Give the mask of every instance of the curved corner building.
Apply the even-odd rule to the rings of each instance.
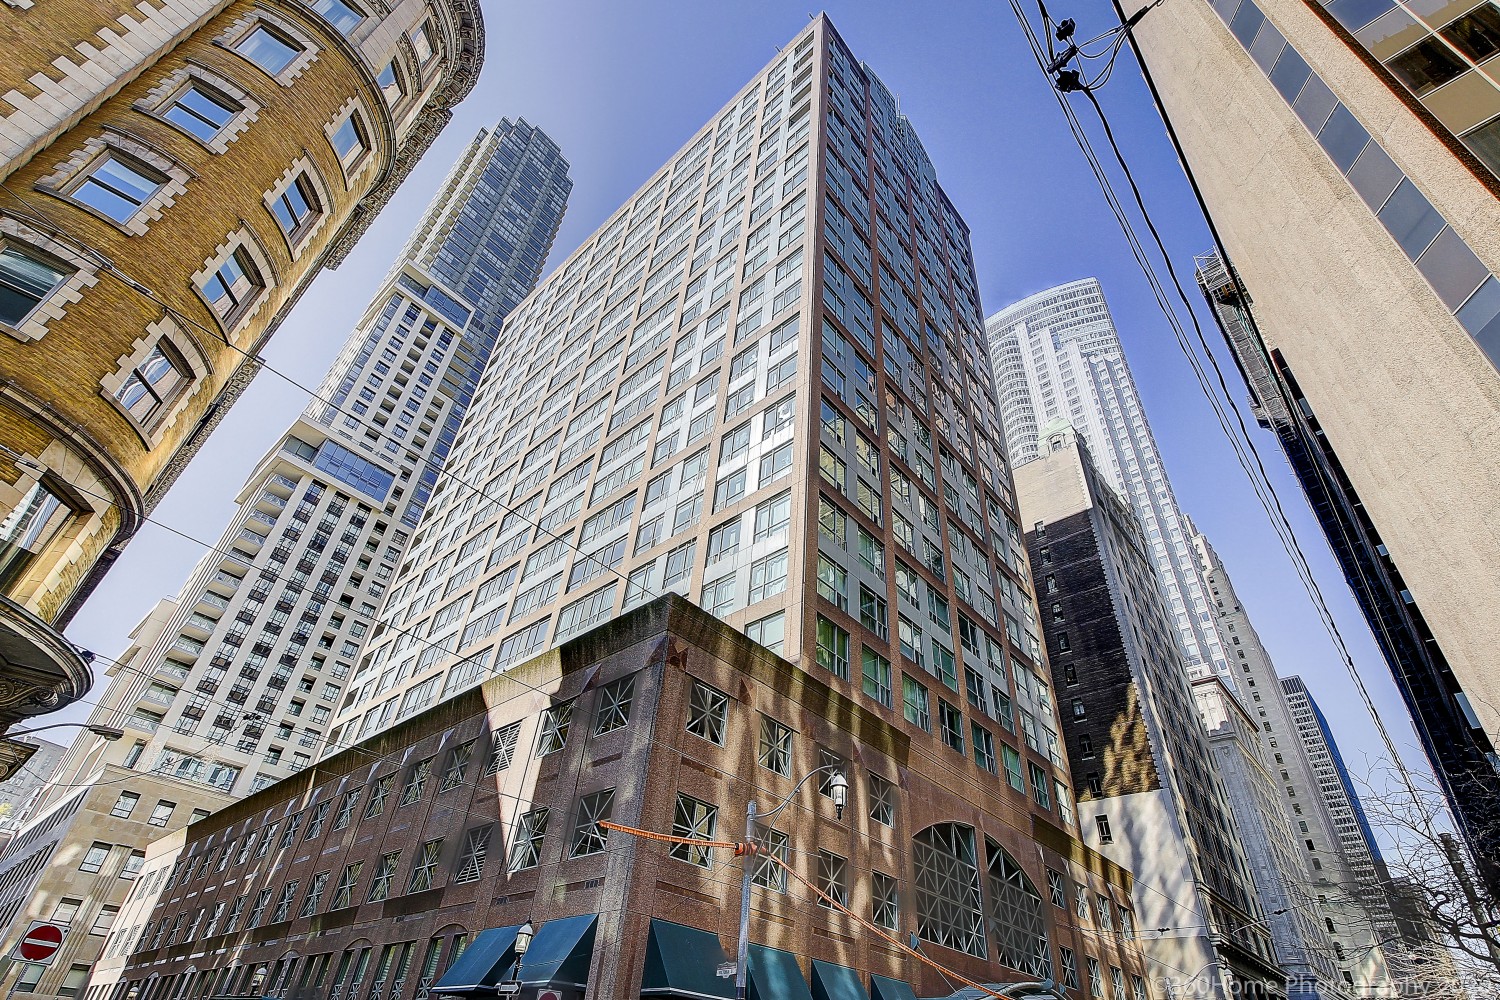
[[[83,655],[58,634],[256,370],[251,361],[320,268],[340,262],[473,86],[483,57],[480,5],[469,0],[377,5],[358,0],[174,0],[58,6],[14,0],[6,8],[0,89],[0,509],[0,730],[77,700],[93,681]],[[25,759],[25,750],[2,743],[8,771]]]

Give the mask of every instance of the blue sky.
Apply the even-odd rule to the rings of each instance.
[[[1116,227],[1006,3],[857,1],[826,7],[842,36],[894,92],[924,142],[944,188],[971,228],[984,310],[990,314],[1018,298],[1079,276],[1096,275],[1104,286],[1179,501],[1216,546],[1281,673],[1304,675],[1335,729],[1353,771],[1362,773],[1366,754],[1383,756],[1378,738],[1292,570]],[[487,62],[474,92],[345,265],[318,278],[266,350],[269,363],[305,385],[316,386],[450,164],[478,130],[502,116],[523,117],[555,137],[572,165],[573,194],[551,263],[560,262],[702,125],[805,24],[811,8],[778,0],[660,0],[633,2],[551,0],[543,4],[486,4]],[[306,402],[306,393],[264,371],[154,513],[154,518],[201,540],[215,540],[232,512],[232,500],[250,467]],[[1139,73],[1127,52],[1101,97],[1181,274],[1189,280],[1193,256],[1211,241]],[[128,633],[160,597],[175,593],[204,548],[147,524],[68,629],[71,640],[113,658],[128,645]],[[1247,419],[1282,499],[1392,735],[1403,748],[1416,743],[1400,698],[1273,438]],[[1106,4],[1051,0],[1054,17],[1075,16],[1085,38],[1108,27]],[[1238,403],[1244,394],[1227,354],[1210,328]]]

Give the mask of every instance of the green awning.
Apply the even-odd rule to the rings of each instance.
[[[870,978],[871,985],[870,994],[871,1000],[916,1000],[913,988],[906,982],[872,974]]]
[[[795,957],[792,953],[766,946],[751,944],[750,950],[748,993],[750,1000],[812,1000],[812,995]]]
[[[484,930],[477,935],[460,957],[440,978],[430,991],[434,993],[467,994],[481,991],[493,993],[495,985],[510,974],[515,961],[514,943],[521,924],[506,927]]]
[[[575,987],[581,990],[586,987],[594,942],[597,914],[585,914],[548,920],[539,926],[521,964],[520,978],[524,985],[542,987],[555,985]]]
[[[871,1000],[862,984],[858,973],[853,969],[820,960],[814,960],[811,964],[811,993],[814,1000]]]
[[[718,936],[711,932],[653,918],[649,925],[645,967],[640,990],[642,996],[667,996],[687,998],[691,1000],[731,1000],[734,996],[734,978],[718,976],[718,968],[728,962]]]

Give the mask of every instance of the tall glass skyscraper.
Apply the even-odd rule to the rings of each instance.
[[[1176,500],[1162,463],[1098,280],[1087,277],[1034,294],[989,317],[986,325],[995,367],[996,384],[1011,462],[1018,466],[1039,458],[1039,436],[1053,421],[1067,421],[1082,435],[1100,470],[1141,519],[1191,674],[1199,676],[1212,669],[1234,689],[1237,684],[1225,656]]]
[[[401,257],[383,282],[309,407],[258,463],[238,495],[239,510],[175,598],[161,601],[132,636],[90,721],[122,728],[126,736],[113,744],[86,733],[75,744],[0,862],[0,922],[10,939],[63,906],[73,926],[109,927],[151,841],[299,770],[317,756],[369,629],[492,351],[505,314],[536,284],[560,223],[571,184],[557,144],[524,121],[504,121],[476,137],[449,175]],[[64,961],[86,966],[97,958],[103,937],[71,934]],[[82,889],[71,858],[86,857],[84,872],[103,872]]]

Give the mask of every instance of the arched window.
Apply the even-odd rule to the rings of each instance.
[[[1000,962],[1015,969],[1042,978],[1050,976],[1052,968],[1042,897],[1015,859],[994,841],[986,838],[990,903],[990,929],[996,943]]]
[[[983,925],[982,902],[974,828],[965,825],[947,823],[930,826],[912,838],[919,936],[936,944],[982,958],[987,955]]]

